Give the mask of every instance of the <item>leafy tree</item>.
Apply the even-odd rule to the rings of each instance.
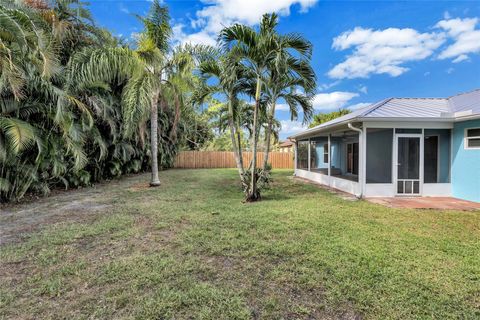
[[[339,109],[341,110],[331,112],[329,113],[319,113],[315,115],[314,114],[313,120],[310,124],[309,127],[311,128],[334,119],[350,113],[351,111],[347,109]]]
[[[297,56],[309,58],[311,54],[311,45],[302,38],[295,34],[279,35],[276,29],[278,22],[278,16],[274,13],[263,15],[258,30],[241,24],[235,24],[222,30],[219,35],[223,48],[239,59],[252,75],[249,80],[254,83],[246,90],[254,99],[251,151],[253,152],[249,175],[250,182],[246,190],[246,201],[256,201],[260,199],[260,190],[256,183],[260,181],[265,181],[266,171],[257,169],[257,157],[256,157],[260,128],[259,115],[266,114],[265,110],[269,99],[274,102],[283,94],[287,95],[287,91],[281,91],[286,87],[290,88],[296,85],[301,85],[309,91],[314,85],[314,75],[308,64]],[[283,73],[296,80],[302,79],[302,83],[298,81],[289,86],[290,79],[285,79],[282,89],[274,88],[272,83],[267,80],[278,78]],[[292,91],[288,91],[289,95],[288,103],[294,106],[299,104],[304,106],[308,109],[308,99],[304,99]],[[267,136],[271,134],[272,129],[273,117],[268,122]],[[274,113],[274,105],[272,108]]]
[[[158,143],[159,165],[166,168],[172,164],[177,149],[191,132],[189,122],[197,116],[190,101],[190,88],[195,81],[201,81],[191,72],[195,62],[195,48],[182,47],[172,50],[168,47],[168,19],[166,9],[154,1],[151,13],[142,20],[147,27],[136,50],[129,49],[107,31],[95,26],[87,9],[80,0],[43,1],[39,0],[12,1],[4,0],[0,5],[0,202],[19,199],[27,192],[47,193],[52,188],[61,186],[70,187],[86,185],[126,173],[147,170],[153,157],[149,148],[153,146],[146,129],[153,107],[157,107],[158,126]],[[152,88],[159,88],[158,103],[152,106]]]
[[[219,117],[217,125],[221,132],[225,129],[224,125],[228,123],[228,131],[230,135],[232,151],[233,151],[240,179],[244,188],[249,184],[245,179],[245,173],[242,155],[242,145],[241,141],[242,129],[242,109],[246,105],[237,97],[245,90],[248,85],[248,70],[240,62],[239,57],[232,53],[212,50],[210,55],[202,60],[199,69],[204,80],[194,93],[193,98],[195,101],[202,102],[208,97],[215,95],[220,95],[226,100],[226,104],[216,103],[219,108],[218,113]]]

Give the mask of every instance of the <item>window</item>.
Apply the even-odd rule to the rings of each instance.
[[[347,146],[347,173],[353,174],[354,175],[358,175],[358,156],[359,144],[357,143],[348,143]]]
[[[471,128],[469,129],[465,129],[465,149],[480,149],[480,128]]]
[[[325,163],[328,163],[329,161],[329,156],[328,143],[325,143],[323,146],[323,148],[324,152],[323,150],[324,155],[323,160],[324,158],[323,162]]]

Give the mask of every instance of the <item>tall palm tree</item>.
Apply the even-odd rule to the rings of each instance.
[[[152,164],[152,172],[150,186],[159,186],[160,182],[158,174],[158,105],[160,96],[162,93],[162,83],[167,63],[167,55],[169,48],[169,39],[172,33],[171,27],[169,22],[170,18],[167,7],[161,6],[158,0],[155,0],[151,7],[148,15],[144,18],[140,18],[145,27],[145,32],[141,37],[137,54],[138,58],[144,65],[144,73],[140,76],[138,80],[146,84],[151,91],[150,102],[150,136]],[[132,93],[127,91],[126,96]],[[133,92],[134,96],[137,93]],[[130,105],[130,110],[133,109]]]
[[[267,170],[269,153],[271,148],[271,136],[273,132],[273,126],[275,122],[275,115],[276,105],[279,99],[283,99],[289,108],[291,120],[297,120],[300,110],[303,114],[303,123],[309,122],[313,114],[313,108],[311,102],[316,87],[315,78],[315,74],[308,61],[291,55],[289,51],[286,56],[280,57],[281,60],[275,65],[271,66],[265,88],[265,97],[267,101],[268,108],[267,113],[267,124],[265,132],[265,138],[266,144],[264,152],[264,157],[263,170]],[[308,42],[303,41],[299,38],[298,42],[303,42],[302,47],[308,46]]]
[[[195,61],[190,53],[196,48],[186,47],[174,51],[170,50],[169,39],[171,35],[170,20],[167,7],[160,5],[159,0],[154,0],[149,13],[145,18],[139,17],[145,26],[145,30],[139,37],[136,51],[126,48],[98,49],[77,56],[77,62],[73,68],[77,70],[71,74],[81,78],[81,82],[90,83],[100,80],[107,82],[117,79],[127,79],[127,83],[122,93],[122,117],[124,124],[124,136],[128,137],[135,133],[142,137],[145,130],[144,125],[150,120],[151,179],[150,184],[153,187],[161,185],[158,174],[159,120],[159,115],[172,105],[169,101],[173,101],[175,112],[170,138],[175,142],[175,131],[178,125],[185,86],[189,86],[191,79],[191,72]]]
[[[244,65],[250,69],[255,77],[255,91],[254,95],[255,103],[253,113],[252,150],[253,154],[250,169],[251,174],[249,186],[246,193],[246,201],[256,201],[260,199],[260,191],[257,186],[257,182],[261,175],[257,170],[257,164],[258,120],[259,110],[261,106],[261,101],[265,92],[266,80],[272,66],[278,66],[283,57],[288,54],[288,49],[295,49],[299,54],[307,56],[311,55],[311,45],[306,45],[298,40],[298,36],[290,36],[280,37],[276,29],[278,22],[278,15],[274,13],[263,15],[258,31],[250,27],[239,24],[224,28],[220,33],[219,37],[225,49],[231,51],[236,55],[240,56]]]
[[[240,59],[233,54],[217,52],[202,61],[199,68],[204,80],[194,93],[194,100],[203,101],[206,96],[210,96],[214,94],[219,94],[225,96],[227,113],[227,120],[236,164],[240,178],[241,183],[246,187],[249,183],[245,179],[245,173],[242,154],[241,136],[242,132],[241,124],[242,120],[242,103],[237,96],[246,89],[248,76],[247,74],[248,70],[240,63]],[[216,79],[215,84],[210,84],[212,79]]]

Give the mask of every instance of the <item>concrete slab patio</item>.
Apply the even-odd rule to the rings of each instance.
[[[433,209],[456,210],[467,211],[476,210],[480,210],[480,203],[473,202],[454,198],[452,197],[381,197],[379,198],[365,198],[370,202],[383,205],[394,208],[421,209]]]

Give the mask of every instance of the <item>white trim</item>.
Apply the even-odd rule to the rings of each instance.
[[[294,159],[295,157],[294,166],[294,171],[298,170],[297,169],[297,160],[298,162],[297,149],[298,141],[295,141],[294,146]]]
[[[359,150],[360,154],[359,167],[360,173],[359,178],[359,182],[361,183],[363,194],[366,187],[366,160],[367,148],[366,150],[367,144],[367,125],[366,123],[362,123],[363,131],[359,136],[359,145],[360,149]]]
[[[422,196],[451,196],[451,183],[424,183],[423,186],[423,192]]]
[[[403,121],[405,122],[399,121],[387,121],[383,120],[385,121],[368,122],[368,128],[391,128],[393,127],[399,129],[422,129],[420,128],[429,129],[452,129],[454,126],[452,122],[421,122]]]
[[[295,171],[295,176],[307,179],[314,182],[336,189],[358,196],[362,195],[361,194],[361,190],[360,183],[353,181],[323,174],[317,172],[313,172],[300,169]]]
[[[329,134],[328,137],[328,176],[331,176],[331,156],[332,152],[331,147],[331,134]]]
[[[394,136],[394,143],[393,147],[394,151],[394,157],[392,160],[393,172],[394,170],[393,183],[396,196],[422,196],[423,186],[423,162],[424,156],[423,152],[424,134],[423,135],[424,130],[422,128],[422,134],[417,134],[395,133]],[[419,181],[419,193],[413,193],[413,182],[412,185],[412,193],[398,193],[398,147],[398,139],[403,137],[406,138],[418,138],[419,140],[420,153],[419,156],[419,179],[399,179],[404,182],[404,191],[405,189],[405,181]]]
[[[468,130],[480,130],[480,127],[474,127],[470,128],[465,128],[464,131],[464,150],[476,150],[480,149],[480,146],[476,147],[469,147],[468,145],[468,141],[471,139],[480,139],[480,136],[476,136],[470,137],[467,136]]]
[[[307,167],[308,171],[311,171],[311,140],[309,137],[308,142],[308,147],[307,154],[308,160]]]
[[[373,183],[375,184],[369,183],[371,184],[366,184],[366,186],[364,190],[364,196],[367,197],[395,197],[395,186],[391,183]]]

